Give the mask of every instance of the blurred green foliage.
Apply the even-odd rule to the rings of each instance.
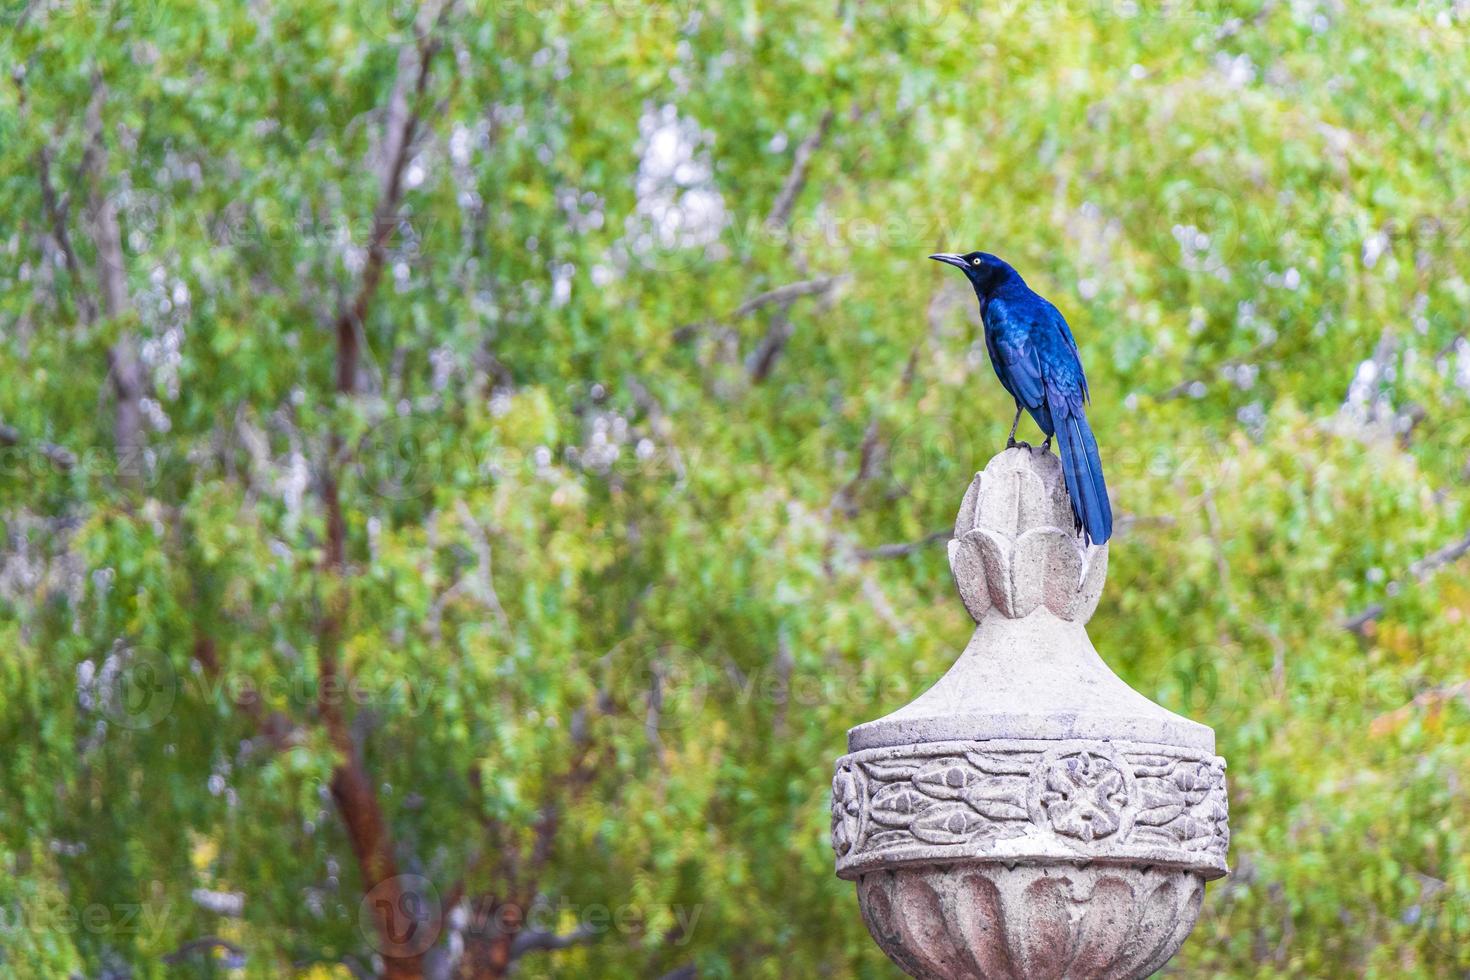
[[[1470,14],[1462,3],[849,0],[460,0],[437,18],[390,0],[234,3],[139,0],[3,0],[0,102],[0,644],[0,972],[18,976],[341,976],[384,967],[363,896],[371,889],[328,785],[347,757],[324,723],[323,699],[342,704],[403,872],[428,880],[442,904],[532,903],[538,929],[583,935],[568,949],[524,953],[518,976],[656,977],[692,964],[700,977],[895,977],[859,921],[852,886],[832,877],[826,793],[846,728],[899,706],[943,672],[969,635],[939,543],[874,552],[944,530],[972,473],[1001,445],[1011,410],[986,361],[972,296],[925,253],[982,247],[1003,255],[1068,315],[1081,346],[1120,527],[1092,638],[1117,672],[1148,696],[1214,726],[1230,768],[1233,876],[1210,886],[1199,926],[1168,971],[1183,976],[1452,976],[1470,970],[1467,564],[1452,551],[1470,524],[1470,113]],[[400,79],[429,61],[385,239],[383,275],[357,324],[362,378],[349,395],[333,391],[339,313],[363,287]],[[120,453],[118,355],[133,350],[144,377],[139,445]],[[331,565],[326,482],[339,484],[346,566]],[[476,938],[460,917],[442,923],[429,966]],[[322,666],[336,656],[349,687],[323,691]],[[323,620],[340,607],[340,644],[324,649]],[[107,250],[107,205],[115,211],[121,262]],[[110,311],[102,293],[120,279],[129,301]]]

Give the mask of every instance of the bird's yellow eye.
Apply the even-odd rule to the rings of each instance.
[[[978,257],[972,260],[972,265],[977,266],[981,265],[981,261]]]

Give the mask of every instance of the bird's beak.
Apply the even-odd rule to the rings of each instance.
[[[929,256],[930,259],[952,265],[962,269],[966,268],[966,263],[963,257],[959,255],[951,253],[937,253]]]

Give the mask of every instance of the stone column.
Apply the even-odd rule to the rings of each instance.
[[[965,492],[948,556],[960,597],[978,625],[962,656],[932,688],[894,713],[849,730],[848,753],[836,762],[832,801],[832,836],[838,876],[855,881],[864,921],[883,951],[909,975],[927,980],[1147,977],[1169,960],[1195,925],[1205,882],[1225,875],[1228,840],[1225,760],[1215,755],[1213,730],[1161,708],[1127,686],[1103,663],[1085,631],[1106,579],[1107,547],[1087,546],[1076,533],[1058,459],[1039,449],[1015,448],[995,456]]]

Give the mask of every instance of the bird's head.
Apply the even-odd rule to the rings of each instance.
[[[941,253],[930,255],[931,259],[958,267],[963,270],[978,294],[983,297],[989,294],[1009,277],[1016,275],[1014,269],[1002,260],[991,254],[978,251],[973,251],[965,254]]]

